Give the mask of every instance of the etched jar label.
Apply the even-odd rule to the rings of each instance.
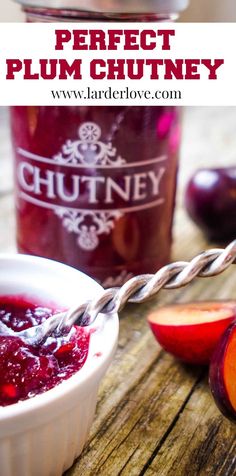
[[[74,140],[67,140],[58,153],[52,157],[42,157],[21,148],[16,149],[20,158],[16,171],[20,197],[24,200],[40,207],[51,209],[60,219],[67,232],[77,234],[77,244],[83,250],[90,251],[96,249],[99,243],[99,234],[109,234],[114,227],[115,221],[127,213],[136,212],[161,205],[166,200],[162,194],[162,181],[166,171],[166,154],[143,161],[129,162],[118,154],[116,149],[111,142],[104,142],[101,138],[101,129],[95,122],[85,122],[78,128],[78,138]]]

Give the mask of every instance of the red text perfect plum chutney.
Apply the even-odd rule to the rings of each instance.
[[[90,334],[85,328],[73,326],[70,332],[67,336],[57,337],[48,337],[44,343],[36,347],[25,344],[20,338],[13,336],[6,336],[0,335],[0,406],[6,406],[31,397],[49,390],[81,369],[87,358],[89,346]],[[16,331],[20,331],[29,327],[39,324],[55,312],[46,307],[42,307],[26,300],[22,297],[5,296],[0,298],[0,320],[10,328]]]
[[[177,167],[180,137],[179,109],[171,106],[158,106],[157,99],[148,106],[67,106],[11,107],[12,134],[15,156],[15,170],[18,250],[22,252],[58,260],[81,270],[102,283],[104,287],[119,285],[133,275],[154,272],[169,260],[172,235],[172,225],[175,197]],[[187,0],[113,0],[55,0],[51,9],[49,0],[23,0],[23,5],[29,21],[54,22],[63,21],[80,22],[86,21],[113,22],[127,21],[140,22],[173,20],[179,11],[186,7]]]

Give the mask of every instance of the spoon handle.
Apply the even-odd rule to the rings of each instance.
[[[125,283],[121,288],[111,288],[103,291],[101,295],[96,299],[70,310],[61,321],[59,325],[59,329],[69,326],[76,322],[79,326],[87,326],[93,323],[99,313],[103,313],[107,314],[120,311],[127,302],[136,303],[141,303],[149,299],[159,292],[162,288],[167,289],[174,289],[179,288],[188,284],[196,277],[209,277],[217,275],[221,273],[229,267],[236,259],[236,240],[234,240],[224,249],[210,249],[201,253],[195,257],[189,262],[181,261],[170,264],[163,267],[154,275],[150,274],[142,275],[132,278]]]
[[[167,289],[175,289],[186,285],[192,281],[196,277],[209,277],[217,275],[221,273],[229,267],[236,259],[236,240],[234,240],[224,249],[210,249],[201,253],[195,257],[189,262],[181,261],[170,264],[163,267],[155,274],[145,274],[132,278],[128,281],[120,288],[111,288],[102,291],[99,297],[90,301],[80,304],[66,312],[53,315],[41,324],[17,333],[12,331],[6,332],[6,326],[0,326],[0,335],[14,334],[16,336],[20,337],[26,342],[32,345],[37,345],[54,331],[59,334],[67,332],[75,322],[81,326],[87,326],[92,324],[100,312],[108,316],[115,312],[119,312],[127,302],[136,303],[141,303],[149,299],[159,292],[162,288]]]

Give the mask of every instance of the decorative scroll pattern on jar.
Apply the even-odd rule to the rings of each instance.
[[[15,157],[16,208],[17,220],[17,241],[19,251],[55,259],[80,269],[99,281],[106,287],[120,285],[133,275],[154,272],[170,259],[173,214],[175,198],[177,166],[180,136],[180,121],[178,108],[153,105],[149,107],[113,106],[87,107],[83,106],[42,107],[11,107],[12,133]],[[174,19],[179,11],[186,7],[187,0],[141,0],[114,1],[100,0],[55,0],[51,9],[49,0],[23,0],[23,5],[28,21],[118,21],[161,21]]]

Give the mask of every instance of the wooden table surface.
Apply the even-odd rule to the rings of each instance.
[[[220,414],[213,401],[208,387],[206,369],[182,365],[159,347],[153,337],[146,323],[146,315],[158,305],[173,302],[186,302],[193,300],[228,298],[236,297],[235,271],[232,267],[221,276],[205,280],[199,279],[187,287],[177,291],[163,291],[156,300],[141,306],[130,305],[120,316],[120,335],[118,348],[114,361],[100,387],[96,416],[87,444],[80,458],[66,474],[68,476],[90,475],[117,476],[136,476],[140,475],[155,476],[192,476],[199,475],[229,476],[236,475],[236,426],[227,420]],[[174,242],[172,256],[174,260],[186,260],[209,246],[200,232],[189,220],[183,208],[183,195],[184,185],[194,169],[199,166],[236,164],[236,108],[202,108],[186,108],[184,116],[184,130],[179,179],[178,200],[175,219]],[[14,214],[12,190],[10,141],[5,109],[0,107],[0,153],[1,167],[0,190],[0,252],[14,250]]]

